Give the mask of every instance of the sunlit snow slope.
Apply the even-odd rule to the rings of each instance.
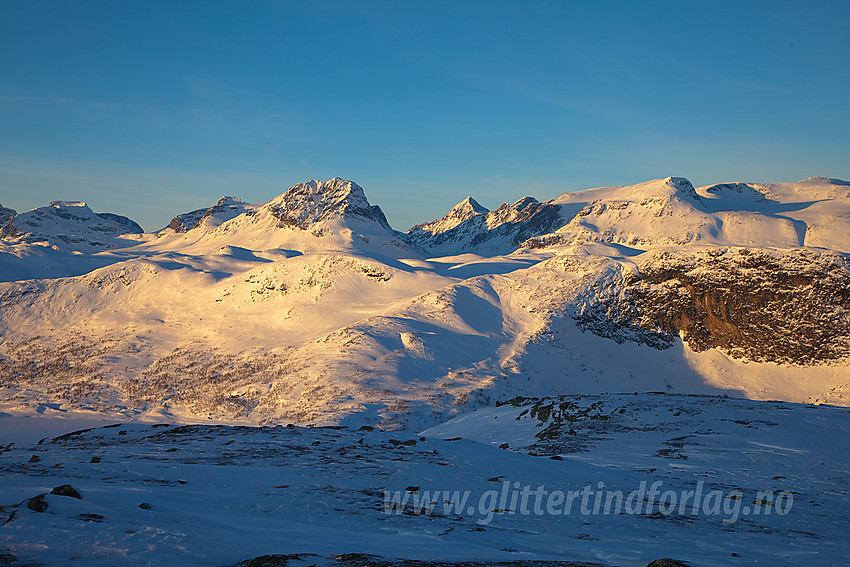
[[[19,219],[35,218],[37,210],[13,216],[14,230],[0,246],[0,410],[12,413],[92,411],[129,417],[234,423],[373,423],[387,429],[428,426],[483,404],[520,395],[653,391],[727,394],[740,397],[850,405],[850,269],[850,185],[821,177],[787,184],[730,183],[695,189],[686,179],[673,177],[632,186],[588,189],[543,202],[528,197],[490,212],[469,197],[440,219],[419,225],[405,234],[394,230],[357,184],[340,179],[298,184],[267,203],[252,204],[227,196],[211,207],[177,215],[168,227],[154,234],[131,234],[134,223],[124,217],[97,215],[80,203],[53,204],[31,234]],[[97,225],[108,238],[96,252],[91,233]]]

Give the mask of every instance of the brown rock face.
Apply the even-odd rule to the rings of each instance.
[[[577,318],[579,324],[596,333],[619,341],[633,340],[659,348],[669,347],[679,334],[692,350],[699,351],[717,347],[733,357],[768,362],[807,364],[836,360],[850,356],[850,267],[846,258],[838,253],[808,250],[770,251],[724,248],[704,250],[697,253],[677,252],[656,253],[638,262],[638,270],[619,283],[623,288]]]

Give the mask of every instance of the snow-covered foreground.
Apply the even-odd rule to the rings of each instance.
[[[0,530],[0,553],[23,564],[138,565],[228,565],[266,554],[307,554],[289,561],[292,566],[355,562],[362,555],[331,559],[331,555],[358,553],[378,556],[365,559],[508,562],[524,560],[582,561],[602,565],[642,566],[666,556],[695,565],[838,565],[850,563],[850,409],[694,395],[626,394],[522,399],[480,409],[420,433],[394,433],[364,428],[236,427],[217,425],[117,424],[3,448],[0,454],[0,503],[6,523]],[[13,418],[0,418],[0,441],[14,437]],[[82,498],[48,493],[69,483]]]

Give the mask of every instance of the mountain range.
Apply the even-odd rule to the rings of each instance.
[[[223,423],[371,424],[387,430],[433,426],[469,409],[520,396],[659,391],[850,405],[850,182],[816,177],[793,183],[726,183],[696,188],[685,178],[669,177],[626,187],[605,187],[567,193],[545,202],[528,196],[490,211],[469,196],[441,218],[397,232],[356,183],[338,178],[297,184],[266,203],[252,204],[228,195],[207,208],[177,214],[167,227],[149,234],[124,215],[94,212],[82,202],[58,201],[22,214],[0,206],[0,411],[19,413],[67,411],[103,413],[137,419],[212,420]]]

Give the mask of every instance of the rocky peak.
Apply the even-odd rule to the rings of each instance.
[[[94,213],[85,202],[77,201],[72,201],[54,200],[49,203],[48,207],[43,207],[30,212],[34,212],[38,211],[41,214],[52,214],[58,217],[69,220],[83,220],[95,217]]]
[[[239,206],[247,204],[244,200],[231,196],[223,196],[216,203],[215,207],[234,206]]]
[[[13,220],[17,213],[14,209],[4,207],[0,203],[0,238],[14,236],[16,235],[16,230],[14,229]]]
[[[415,245],[429,253],[454,254],[465,252],[473,252],[481,254],[504,254],[516,249],[524,240],[555,230],[564,224],[559,206],[548,202],[543,203],[532,197],[525,197],[512,204],[504,203],[496,210],[488,211],[469,197],[451,210],[443,219],[414,227],[408,233],[408,237]]]
[[[521,222],[529,219],[545,205],[533,197],[527,196],[512,204],[504,203],[496,210],[487,215],[487,226],[491,228],[499,226],[506,223],[512,223]]]
[[[327,181],[314,180],[304,183],[299,183],[268,203],[264,207],[280,220],[282,224],[304,228],[316,222],[334,219],[344,220],[354,217],[374,221],[381,225],[381,219],[375,217],[375,212],[369,203],[362,188],[354,182],[335,177]]]
[[[241,214],[245,210],[247,203],[241,199],[230,196],[223,196],[217,201],[216,205],[206,210],[199,223],[212,216],[220,216],[224,215],[226,218],[218,219],[222,221],[227,220]]]
[[[469,196],[456,205],[443,217],[439,219],[412,227],[408,232],[412,234],[419,234],[423,233],[434,234],[439,234],[445,232],[454,228],[468,220],[476,216],[486,214],[490,212],[487,208],[482,206],[470,196]]]
[[[141,234],[145,231],[140,225],[128,217],[119,214],[104,212],[106,213],[95,213],[98,217],[125,227],[125,232],[129,234]]]
[[[244,212],[249,204],[238,198],[230,196],[223,196],[211,207],[198,209],[184,213],[175,216],[167,227],[179,233],[186,232],[194,228],[213,216],[220,223],[235,217]]]
[[[697,201],[701,200],[701,198],[690,181],[688,179],[681,177],[669,177],[663,180],[666,185],[675,189],[677,196],[683,196]]]
[[[143,232],[142,228],[129,218],[111,213],[95,213],[82,201],[50,201],[49,206],[42,206],[14,216],[13,220],[15,236],[21,237],[27,242],[47,242],[60,250],[85,252],[108,249],[120,244],[116,237],[126,234]],[[3,234],[8,236],[9,226],[7,217],[4,223],[6,227]]]
[[[4,222],[8,221],[8,219],[17,215],[17,211],[11,208],[4,207],[0,203],[0,222]]]
[[[465,199],[453,207],[446,216],[450,216],[463,219],[464,220],[476,214],[485,214],[489,212],[489,209],[481,205],[469,195]]]

